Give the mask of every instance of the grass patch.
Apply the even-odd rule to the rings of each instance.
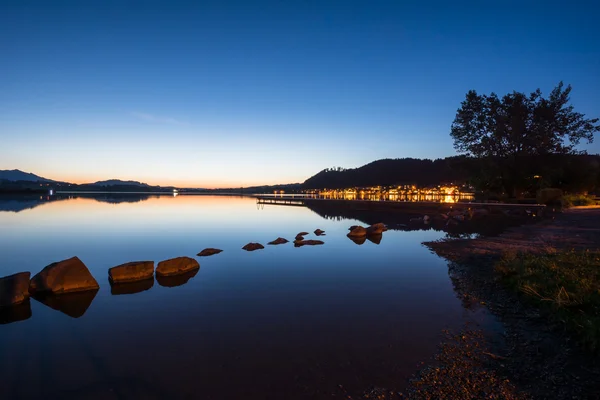
[[[496,264],[495,268],[509,288],[520,293],[526,301],[535,306],[545,315],[555,321],[563,324],[585,348],[594,352],[600,354],[600,253],[587,251],[570,251],[562,252],[550,251],[545,255],[522,254],[513,254],[507,255]]]
[[[578,194],[566,194],[562,196],[561,201],[562,207],[568,208],[575,206],[585,206],[596,205],[596,202],[594,198],[586,195]]]

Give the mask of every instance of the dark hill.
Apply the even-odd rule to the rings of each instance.
[[[444,182],[452,182],[467,181],[468,175],[464,168],[467,159],[463,157],[448,157],[450,158],[432,160],[408,158],[398,159],[384,159],[375,161],[358,168],[341,170],[337,169],[327,169],[320,172],[305,181],[303,187],[307,189],[360,187],[377,186],[386,186],[408,184],[413,184],[421,186],[432,185],[437,185]]]

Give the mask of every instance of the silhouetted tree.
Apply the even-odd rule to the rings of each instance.
[[[512,92],[500,98],[494,93],[487,95],[480,95],[474,90],[469,91],[457,112],[451,131],[455,149],[466,155],[491,160],[483,164],[499,178],[507,191],[516,194],[516,189],[527,186],[527,180],[531,177],[524,174],[530,172],[532,165],[538,163],[538,157],[550,154],[569,154],[584,153],[576,151],[575,147],[583,140],[592,143],[595,132],[600,132],[599,119],[586,119],[584,114],[575,112],[573,106],[569,104],[570,84],[565,89],[561,81],[545,99],[539,89],[529,95],[519,92]]]

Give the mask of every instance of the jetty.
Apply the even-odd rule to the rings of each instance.
[[[258,205],[304,206],[316,205],[345,208],[354,210],[377,211],[392,211],[422,213],[432,213],[452,209],[462,210],[467,209],[483,209],[487,210],[491,213],[510,212],[531,212],[540,216],[547,205],[541,204],[530,204],[462,201],[452,202],[430,201],[373,200],[351,199],[335,199],[311,196],[300,194],[280,195],[270,195],[260,194],[255,196]]]

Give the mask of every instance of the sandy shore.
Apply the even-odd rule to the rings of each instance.
[[[536,310],[523,303],[515,293],[507,291],[493,272],[494,261],[507,252],[522,252],[541,253],[559,249],[596,250],[600,249],[600,206],[573,208],[533,225],[526,225],[510,229],[498,236],[473,239],[445,240],[425,243],[432,251],[449,260],[449,273],[457,294],[465,307],[484,307],[502,323],[502,330],[496,333],[473,331],[469,327],[442,343],[440,351],[430,363],[417,374],[404,398],[425,399],[480,398],[507,399],[600,399],[600,360],[578,347],[561,326],[550,322]]]

